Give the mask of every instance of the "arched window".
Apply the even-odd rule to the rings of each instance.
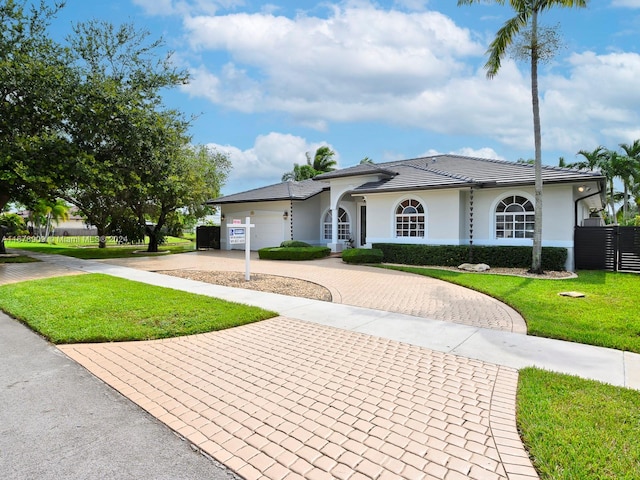
[[[522,196],[510,195],[499,202],[496,208],[496,238],[533,238],[534,232],[534,206],[531,201]]]
[[[350,240],[350,225],[348,213],[342,208],[338,208],[338,240]],[[324,217],[323,222],[324,239],[330,241],[332,240],[332,210],[328,210]]]
[[[425,219],[424,208],[420,202],[414,199],[408,199],[399,204],[396,210],[395,218],[396,222],[396,237],[425,237]]]

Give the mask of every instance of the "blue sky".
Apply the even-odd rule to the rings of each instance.
[[[209,145],[229,154],[233,167],[223,193],[228,194],[278,182],[281,176],[322,144],[334,149],[340,167],[352,166],[367,156],[377,163],[439,153],[454,153],[511,160],[533,157],[533,142],[529,66],[507,58],[497,76],[488,81],[483,70],[487,45],[510,14],[510,8],[481,3],[458,8],[455,0],[340,1],[168,0],[69,0],[53,25],[53,34],[61,37],[71,31],[71,24],[96,18],[119,24],[127,21],[150,31],[152,38],[163,37],[177,64],[191,72],[191,84],[165,94],[166,105],[197,116],[191,128],[194,143]],[[613,149],[640,136],[640,0],[591,0],[587,9],[559,9],[542,16],[543,25],[560,25],[564,45],[554,59],[539,69],[544,163],[557,164],[560,155],[573,162],[579,149],[591,150],[600,145]]]

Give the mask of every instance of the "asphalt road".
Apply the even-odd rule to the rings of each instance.
[[[147,480],[194,480],[198,479],[230,480],[240,478],[195,450],[164,425],[59,352],[56,348],[18,322],[0,312],[0,478],[8,480],[43,480],[76,479],[89,480],[126,479]]]

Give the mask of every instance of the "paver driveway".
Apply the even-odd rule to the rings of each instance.
[[[328,288],[332,295],[333,302],[451,322],[518,333],[526,333],[526,323],[518,313],[508,306],[486,295],[434,279],[406,273],[356,265],[347,265],[338,258],[330,258],[309,262],[293,262],[258,260],[257,253],[252,253],[251,272],[278,275],[310,281]],[[137,259],[109,259],[108,264],[121,265],[151,271],[174,270],[245,271],[244,253],[239,251],[216,251],[158,257],[144,257]]]
[[[161,341],[61,346],[61,350],[217,460],[247,479],[466,479],[537,478],[516,432],[514,412],[517,371],[372,336],[281,317],[262,322],[214,333]]]

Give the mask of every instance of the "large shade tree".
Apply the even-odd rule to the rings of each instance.
[[[498,4],[503,5],[507,3],[511,6],[515,15],[504,23],[498,31],[487,52],[488,59],[485,65],[488,78],[493,78],[501,68],[502,61],[509,49],[513,45],[519,34],[527,31],[526,36],[528,43],[527,47],[529,54],[531,70],[531,89],[534,135],[535,161],[534,165],[535,175],[535,222],[533,242],[531,271],[535,273],[542,273],[542,149],[538,83],[538,65],[541,58],[541,47],[538,20],[541,13],[556,7],[569,8],[587,6],[587,0],[508,0],[492,0]],[[458,5],[467,5],[484,2],[486,0],[458,0]]]
[[[174,87],[187,81],[187,74],[172,65],[168,56],[162,54],[163,44],[161,40],[150,40],[148,32],[136,29],[131,23],[117,26],[101,20],[77,24],[68,40],[79,72],[76,101],[68,110],[68,135],[78,153],[69,168],[73,181],[71,185],[60,192],[61,196],[79,208],[86,216],[89,222],[97,227],[101,248],[106,246],[105,238],[114,223],[131,216],[131,205],[148,202],[140,197],[148,190],[148,183],[158,180],[149,172],[155,172],[158,155],[170,148],[178,149],[186,143],[186,131],[188,123],[182,120],[180,114],[163,108],[160,93],[162,89]],[[178,143],[169,145],[165,141]]]
[[[61,5],[43,1],[38,4],[13,0],[0,0],[0,19],[2,26],[0,30],[0,210],[11,201],[29,203],[40,197],[50,197],[54,187],[64,181],[67,173],[63,159],[73,154],[62,130],[64,122],[64,108],[73,98],[74,72],[66,50],[49,38],[47,31],[50,23],[55,17]],[[0,237],[0,253],[5,253],[4,243]]]

